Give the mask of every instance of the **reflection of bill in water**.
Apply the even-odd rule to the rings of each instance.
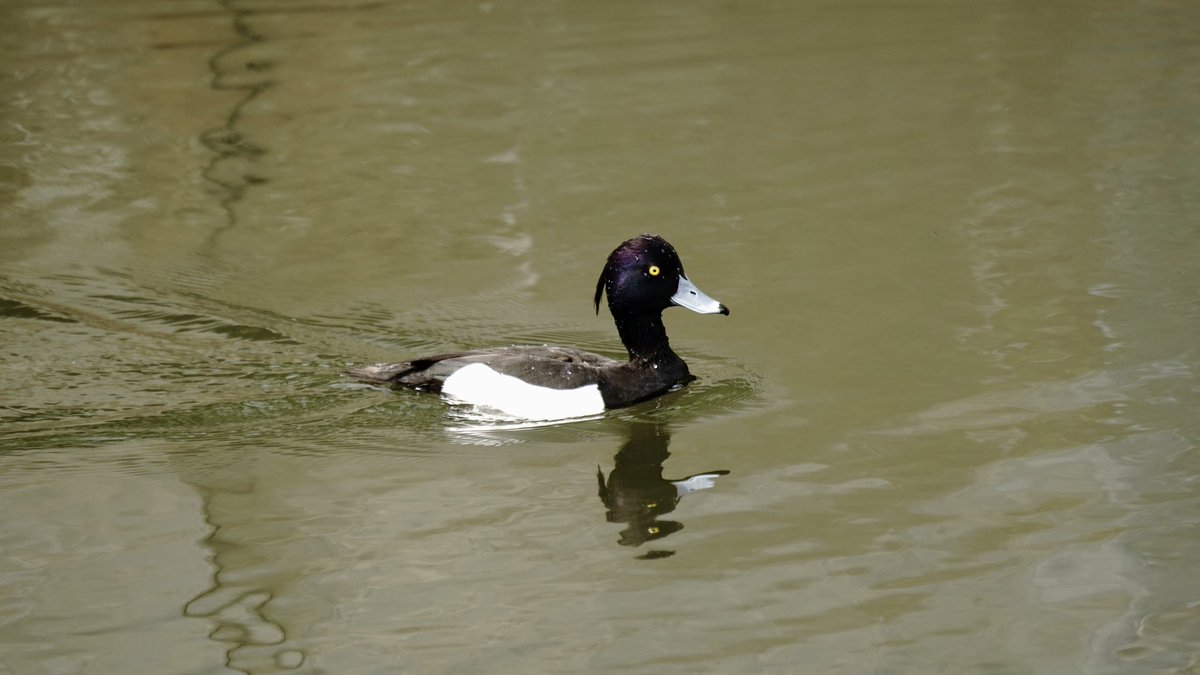
[[[659,424],[639,423],[629,426],[629,437],[614,458],[615,466],[606,479],[602,470],[598,468],[599,495],[606,508],[608,522],[629,524],[620,534],[619,543],[626,546],[636,546],[665,537],[683,528],[683,524],[676,521],[658,519],[673,510],[684,495],[713,487],[717,477],[728,474],[727,470],[709,471],[674,480],[663,478],[663,463],[670,454],[667,449],[670,438],[668,427]],[[651,551],[640,557],[649,559],[673,555],[674,551]]]

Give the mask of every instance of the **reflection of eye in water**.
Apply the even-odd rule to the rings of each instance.
[[[672,512],[684,495],[713,487],[717,477],[730,473],[725,470],[710,471],[674,480],[664,478],[662,465],[669,455],[668,449],[670,434],[666,424],[634,423],[629,426],[629,437],[614,458],[615,465],[606,478],[602,470],[598,468],[599,495],[607,510],[607,521],[615,523],[624,523],[628,526],[620,532],[619,544],[627,546],[637,546],[663,538],[683,528],[683,524],[672,520],[661,520],[660,517]],[[673,551],[651,551],[639,557],[650,559],[673,555]]]

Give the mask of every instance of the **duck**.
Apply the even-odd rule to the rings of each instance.
[[[471,404],[520,419],[547,420],[590,416],[640,403],[686,385],[695,379],[685,362],[671,348],[662,319],[662,311],[679,306],[701,314],[730,315],[728,307],[702,292],[689,280],[676,249],[661,236],[646,234],[626,240],[610,252],[596,285],[593,304],[598,316],[602,297],[607,295],[607,305],[629,360],[622,361],[571,347],[552,345],[514,345],[423,356],[396,363],[382,363],[349,370],[345,374],[364,383],[440,394],[451,403]]]

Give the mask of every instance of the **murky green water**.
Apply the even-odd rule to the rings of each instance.
[[[203,2],[0,2],[0,673],[494,673],[499,672],[1190,673],[1200,667],[1200,225],[1200,4],[1185,2],[924,3]],[[338,377],[343,367],[425,352],[517,342],[558,342],[621,355],[610,320],[591,314],[590,296],[605,255],[623,238],[658,231],[678,246],[694,282],[732,308],[731,318],[668,313],[672,341],[701,379],[683,392],[599,419],[535,428],[504,428],[425,397],[359,388]],[[677,503],[666,480],[720,468],[731,473]]]

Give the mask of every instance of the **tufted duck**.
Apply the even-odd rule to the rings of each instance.
[[[627,363],[572,348],[553,346],[514,346],[449,353],[351,370],[347,374],[361,381],[439,393],[455,401],[484,406],[524,419],[547,420],[596,414],[608,408],[624,407],[656,396],[694,380],[684,361],[671,350],[660,312],[674,304],[702,314],[729,314],[727,307],[704,294],[685,276],[683,266],[674,248],[660,236],[644,235],[625,241],[610,254],[597,284],[594,301],[597,314],[602,294],[607,293],[609,307],[621,339],[629,354]]]

